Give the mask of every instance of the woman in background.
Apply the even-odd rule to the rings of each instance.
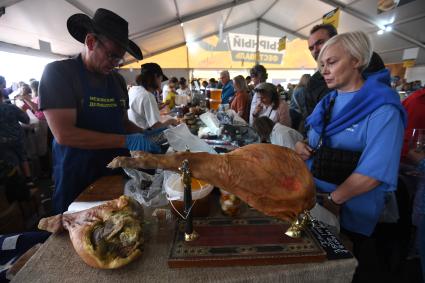
[[[312,75],[308,74],[304,74],[300,79],[299,83],[298,84],[295,88],[290,102],[290,113],[292,124],[292,128],[296,129],[298,130],[301,122],[302,120],[303,114],[305,111],[305,98],[304,89],[307,85]]]
[[[259,117],[266,116],[274,122],[279,122],[279,123],[288,127],[291,127],[291,119],[289,113],[289,108],[286,102],[281,101],[279,94],[277,92],[276,86],[271,83],[264,82],[257,85],[254,90],[259,96],[260,100],[255,109],[253,113],[254,120]]]
[[[248,92],[248,86],[247,86],[245,78],[243,76],[239,75],[240,76],[237,76],[233,79],[234,83],[233,83],[235,91],[235,96],[231,103],[230,108],[233,110],[242,118],[247,122],[249,122],[249,116],[250,98]]]
[[[162,80],[163,82],[169,79],[164,75],[160,66],[155,63],[147,63],[141,66],[141,73],[136,79],[137,86],[131,87],[129,93],[129,105],[128,114],[129,120],[136,124],[139,127],[143,129],[155,128],[159,128],[177,124],[176,119],[170,119],[164,122],[160,122],[160,114],[157,102],[154,93],[160,88]]]
[[[51,171],[50,152],[46,149],[48,149],[52,141],[52,136],[49,130],[47,122],[43,112],[39,110],[39,101],[38,90],[39,82],[36,80],[32,80],[30,83],[31,95],[22,95],[21,98],[25,104],[26,108],[24,109],[30,109],[34,115],[38,120],[38,125],[35,129],[35,133],[37,152],[40,162],[44,176],[49,176]]]

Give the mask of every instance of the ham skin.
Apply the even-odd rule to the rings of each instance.
[[[188,160],[192,177],[199,179],[231,193],[237,196],[251,206],[267,215],[291,222],[297,219],[299,214],[311,209],[315,204],[315,188],[313,178],[304,162],[297,153],[288,148],[270,144],[252,144],[237,149],[227,154],[219,155],[201,152],[197,153],[183,152],[160,155],[156,155],[140,151],[131,153],[133,157],[117,157],[107,166],[111,168],[119,167],[153,169],[159,168],[178,172],[179,168],[184,160]]]

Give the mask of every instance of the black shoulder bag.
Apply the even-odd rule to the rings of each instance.
[[[332,183],[339,185],[345,181],[352,173],[355,169],[361,156],[362,152],[352,151],[337,149],[326,146],[325,130],[330,121],[332,109],[335,102],[335,98],[332,98],[329,105],[328,109],[325,110],[323,127],[318,144],[314,150],[314,157],[312,167],[312,173],[314,177]]]

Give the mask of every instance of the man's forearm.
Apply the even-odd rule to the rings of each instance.
[[[77,148],[88,149],[96,149],[119,148],[125,148],[125,136],[123,135],[103,133],[88,130],[74,127],[76,128],[69,131],[63,131],[60,134],[53,131],[53,134],[56,140],[59,144]]]
[[[124,122],[125,131],[128,133],[142,133],[144,130],[129,120],[128,120]]]
[[[352,198],[356,196],[367,192],[373,189],[378,186],[380,182],[374,179],[367,176],[356,173],[353,173],[331,194],[333,201],[338,204],[342,204]]]
[[[119,148],[125,147],[125,135],[106,133],[99,132],[76,127],[77,115],[76,109],[49,109],[43,111],[49,126],[57,142],[62,145],[85,149],[96,149]],[[108,121],[104,121],[104,123],[108,123]]]

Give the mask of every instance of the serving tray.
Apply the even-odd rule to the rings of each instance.
[[[326,253],[318,242],[313,236],[310,230],[306,229],[301,238],[295,239],[289,237],[284,234],[290,224],[268,217],[251,217],[249,218],[194,218],[193,222],[194,230],[199,234],[199,238],[191,242],[185,242],[184,237],[184,221],[178,220],[176,228],[174,238],[169,255],[168,264],[170,268],[198,267],[242,265],[269,265],[326,261]]]

